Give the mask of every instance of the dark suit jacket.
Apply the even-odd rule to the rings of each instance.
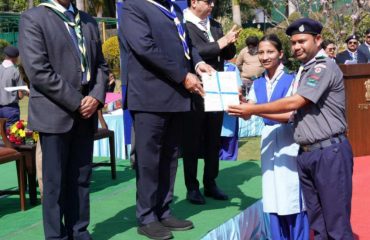
[[[73,124],[75,118],[79,115],[78,110],[81,100],[83,96],[80,92],[82,71],[79,56],[71,37],[64,22],[51,10],[43,6],[39,6],[27,11],[21,15],[19,30],[19,46],[20,54],[26,73],[30,80],[29,112],[28,113],[29,128],[35,130],[46,133],[61,133],[69,131]],[[82,24],[82,31],[84,36],[87,52],[88,63],[90,67],[91,75],[91,79],[88,84],[89,94],[103,104],[105,99],[105,88],[108,76],[108,69],[101,50],[101,43],[96,21],[90,16],[84,12],[80,12],[80,16]],[[96,113],[93,117],[96,122],[97,117]]]
[[[369,64],[370,62],[370,51],[368,47],[365,43],[364,43],[360,45],[358,49],[358,51],[360,51],[367,57]]]
[[[223,34],[222,27],[219,23],[212,19],[210,19],[210,30],[215,42],[210,42],[206,36],[207,34],[206,32],[201,30],[194,24],[190,22],[186,22],[186,26],[187,26],[192,43],[198,50],[200,55],[204,61],[218,71],[223,71],[224,67],[224,60],[229,60],[233,58],[236,53],[236,49],[235,45],[230,45],[221,50],[218,45],[217,41],[224,36]]]
[[[160,112],[181,112],[190,110],[190,94],[184,87],[182,83],[187,73],[194,71],[194,65],[202,60],[201,59],[196,49],[192,47],[190,41],[187,41],[189,46],[192,60],[190,61],[185,58],[183,47],[173,20],[168,17],[155,5],[145,0],[127,0],[123,2],[122,17],[119,22],[120,28],[120,42],[122,46],[123,53],[123,62],[120,69],[125,72],[123,81],[127,84],[127,90],[126,99],[128,109],[135,111]],[[183,22],[182,12],[179,8],[175,8],[180,21]]]
[[[344,64],[346,60],[351,60],[352,58],[347,50],[341,52],[336,55],[336,60],[337,64]],[[357,52],[358,56],[357,54],[358,62],[356,63],[367,63],[367,59],[365,55],[362,52],[358,51]]]
[[[230,45],[221,50],[218,45],[217,41],[224,36],[223,34],[222,27],[219,23],[212,19],[210,19],[210,30],[215,42],[210,42],[207,37],[207,33],[198,28],[196,25],[190,22],[186,22],[192,44],[196,47],[200,55],[205,62],[213,67],[216,71],[224,71],[224,60],[228,60],[233,58],[236,53],[236,49],[235,45]],[[204,111],[204,102],[203,98],[196,94],[192,94],[192,110]]]

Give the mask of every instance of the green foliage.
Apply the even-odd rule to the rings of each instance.
[[[0,39],[0,62],[2,62],[4,58],[5,57],[3,53],[3,49],[7,46],[11,44],[10,43],[2,39]]]
[[[260,39],[263,35],[263,32],[260,30],[256,28],[244,28],[239,35],[239,37],[236,43],[237,53],[239,53],[245,47],[245,40],[250,36],[256,36]]]
[[[266,31],[266,34],[275,34],[278,36],[282,43],[284,55],[284,64],[288,69],[292,71],[296,71],[299,68],[300,64],[294,57],[291,50],[291,45],[289,36],[287,36],[285,32],[289,22],[289,24],[302,17],[299,12],[294,12],[296,13],[291,14],[288,19],[288,22],[286,21],[281,22],[277,27],[271,28]]]
[[[118,37],[114,36],[107,39],[102,46],[102,48],[103,54],[110,68],[111,69],[115,70],[119,69],[120,60],[119,55],[120,57],[120,54]]]
[[[21,12],[25,11],[28,7],[28,0],[0,0],[0,11],[8,11],[17,12]],[[40,5],[41,0],[34,0],[33,3],[34,6],[37,6],[39,3]]]

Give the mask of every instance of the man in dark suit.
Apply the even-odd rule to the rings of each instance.
[[[209,197],[220,200],[227,200],[228,196],[217,187],[215,179],[218,175],[219,169],[219,153],[221,142],[221,131],[223,116],[223,112],[204,112],[204,100],[198,95],[193,94],[192,98],[194,110],[185,114],[185,121],[183,145],[183,155],[185,182],[187,189],[187,199],[194,204],[205,204],[205,200],[199,189],[199,183],[197,179],[197,173],[198,157],[203,155],[205,163],[203,176],[204,194]],[[224,67],[224,59],[229,60],[235,56],[236,50],[234,44],[239,33],[235,26],[224,37],[221,25],[217,22],[209,17],[214,5],[214,0],[188,0],[188,7],[184,14],[187,26],[192,43],[198,50],[201,57],[217,71],[223,71]]]
[[[90,220],[89,207],[89,186],[90,182],[94,132],[97,127],[97,117],[96,110],[103,105],[105,97],[105,88],[108,77],[108,69],[102,54],[99,33],[96,21],[89,15],[80,11],[68,0],[50,0],[21,14],[19,30],[19,45],[20,53],[26,73],[30,80],[30,90],[28,120],[28,128],[40,132],[40,138],[43,157],[42,161],[43,187],[43,218],[45,239],[92,239],[87,229]]]
[[[364,39],[364,43],[363,43],[359,46],[358,50],[364,54],[365,55],[366,55],[368,61],[370,64],[370,28],[368,28],[365,33]]]
[[[122,69],[125,73],[123,81],[127,86],[127,90],[125,102],[133,117],[133,122],[135,133],[135,145],[137,193],[136,214],[139,226],[138,233],[154,239],[168,239],[172,237],[171,230],[186,230],[193,227],[192,222],[177,219],[173,217],[169,206],[172,201],[177,165],[178,151],[178,145],[182,129],[182,112],[190,110],[190,91],[203,95],[204,91],[198,78],[190,72],[195,70],[199,73],[209,72],[213,69],[202,61],[197,51],[190,44],[183,21],[181,10],[176,7],[168,0],[125,0],[123,4],[122,15],[119,23],[120,27],[120,39],[123,51],[123,60]]]
[[[350,35],[346,40],[347,48],[346,50],[337,54],[336,59],[337,64],[347,64],[366,63],[368,61],[366,57],[362,52],[358,50],[359,40],[358,36],[354,35]]]

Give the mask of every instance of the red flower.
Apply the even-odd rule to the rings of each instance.
[[[9,141],[14,143],[16,140],[15,136],[13,135],[9,135]]]
[[[24,129],[24,125],[22,121],[18,121],[16,125],[17,128],[20,129]]]

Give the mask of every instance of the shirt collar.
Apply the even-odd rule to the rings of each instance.
[[[346,50],[348,51],[350,55],[357,54],[357,50],[353,52],[348,49]]]
[[[270,79],[267,73],[267,72],[266,70],[264,74],[267,81],[272,81],[274,82],[281,73],[283,70],[284,72],[284,66],[281,62],[280,64],[276,70],[274,76],[273,75],[272,79]]]
[[[183,12],[184,16],[184,20],[185,20],[192,23],[197,26],[200,30],[205,31],[207,30],[200,24],[201,21],[205,21],[198,17],[188,8],[186,8]],[[205,20],[207,23],[207,29],[210,29],[210,25],[209,18],[208,16]]]
[[[303,65],[305,68],[312,64],[312,63],[316,62],[316,58],[321,57],[328,57],[328,56],[324,50],[322,48],[313,58]]]
[[[67,8],[69,9],[67,9],[56,1],[54,0],[51,1],[55,3],[55,4],[60,6],[67,11],[67,10],[73,12],[71,13],[75,13],[75,11],[72,4],[70,3],[69,7]]]
[[[5,68],[8,68],[13,66],[14,65],[13,62],[8,59],[6,59],[2,62],[2,66]]]

